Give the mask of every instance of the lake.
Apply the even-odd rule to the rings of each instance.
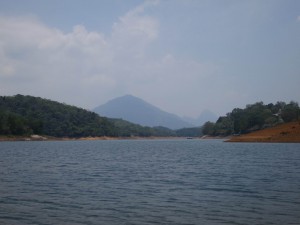
[[[125,225],[162,224],[183,225],[202,224],[206,225],[231,224],[251,225],[258,224],[300,224],[300,144],[248,143],[225,143],[221,140],[197,140],[130,140],[98,141],[57,141],[35,142],[0,142],[0,224],[16,225],[31,224],[45,225],[50,224]]]

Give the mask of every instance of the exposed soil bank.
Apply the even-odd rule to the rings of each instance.
[[[232,137],[231,139],[227,140],[227,142],[272,142],[293,143],[300,143],[300,121],[296,122],[292,122],[278,125],[274,127],[252,132],[248,134],[237,136]]]

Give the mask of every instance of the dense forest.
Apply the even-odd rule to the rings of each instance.
[[[135,124],[129,122],[121,119],[113,119],[100,116],[93,112],[80,108],[37,97],[18,95],[13,96],[0,96],[0,135],[8,136],[19,135],[23,136],[35,134],[56,137],[93,137],[100,136],[123,137],[130,137],[134,136],[145,137],[153,136],[162,137],[199,137],[203,135],[222,136],[247,133],[276,125],[282,123],[299,120],[300,116],[300,109],[298,103],[294,102],[287,103],[281,102],[265,105],[261,102],[249,105],[244,109],[235,108],[225,116],[219,118],[216,123],[206,122],[203,127],[185,128],[177,130],[173,130],[163,127],[148,127]]]
[[[14,96],[8,96],[0,97],[0,135],[27,135],[34,134],[47,135],[57,137],[71,137],[94,136],[115,136],[114,125],[106,118],[101,117],[94,113],[83,109],[49,100],[44,99],[37,97],[18,95]]]
[[[290,103],[278,102],[275,104],[272,103],[265,105],[261,102],[256,103],[247,105],[245,109],[235,108],[229,113],[225,116],[221,117],[214,123],[210,122],[206,122],[203,126],[203,130],[202,131],[204,135],[222,136],[243,134],[262,129],[267,127],[271,127],[281,123],[296,121],[300,119],[300,109],[298,103],[291,101]]]
[[[176,131],[174,131],[168,128],[162,127],[153,127],[143,126],[136,124],[120,119],[113,119],[109,118],[108,120],[113,123],[115,130],[115,136],[122,137],[130,137],[134,136],[139,137],[148,137],[152,136],[159,137],[172,137],[177,136]]]
[[[181,130],[176,131],[163,127],[148,127],[135,124],[129,122],[121,119],[113,119],[99,116],[99,115],[93,112],[80,108],[37,97],[18,95],[13,96],[0,96],[0,135],[8,136],[13,135],[26,136],[34,134],[56,137],[72,137],[76,138],[83,137],[109,136],[114,137],[130,137],[134,136],[143,137],[156,136],[158,137],[183,136],[188,134]]]

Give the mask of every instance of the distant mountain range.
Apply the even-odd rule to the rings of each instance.
[[[152,105],[137,97],[130,95],[126,95],[111,100],[106,103],[95,108],[93,111],[97,113],[102,116],[113,118],[120,118],[127,121],[145,126],[155,127],[160,126],[166,127],[172,129],[178,129],[186,127],[193,127],[193,124],[187,122],[178,116],[164,111],[155,106]]]
[[[209,121],[212,122],[216,122],[218,118],[218,116],[212,112],[208,110],[203,110],[199,117],[195,119],[193,118],[187,117],[183,117],[183,119],[187,122],[196,126],[202,126],[205,122]]]

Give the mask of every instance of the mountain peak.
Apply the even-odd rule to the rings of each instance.
[[[122,96],[121,96],[113,99],[108,102],[112,102],[117,101],[132,102],[142,102],[146,103],[145,101],[140,98],[137,97],[129,94],[126,95]]]
[[[102,116],[110,117],[115,118],[119,118],[135,123],[145,126],[149,126],[151,127],[158,126],[162,126],[167,127],[173,129],[177,129],[185,127],[189,127],[193,126],[184,121],[179,117],[173,114],[164,111],[140,98],[136,97],[132,95],[125,95],[111,100],[106,103],[95,108],[94,111],[95,112]]]

